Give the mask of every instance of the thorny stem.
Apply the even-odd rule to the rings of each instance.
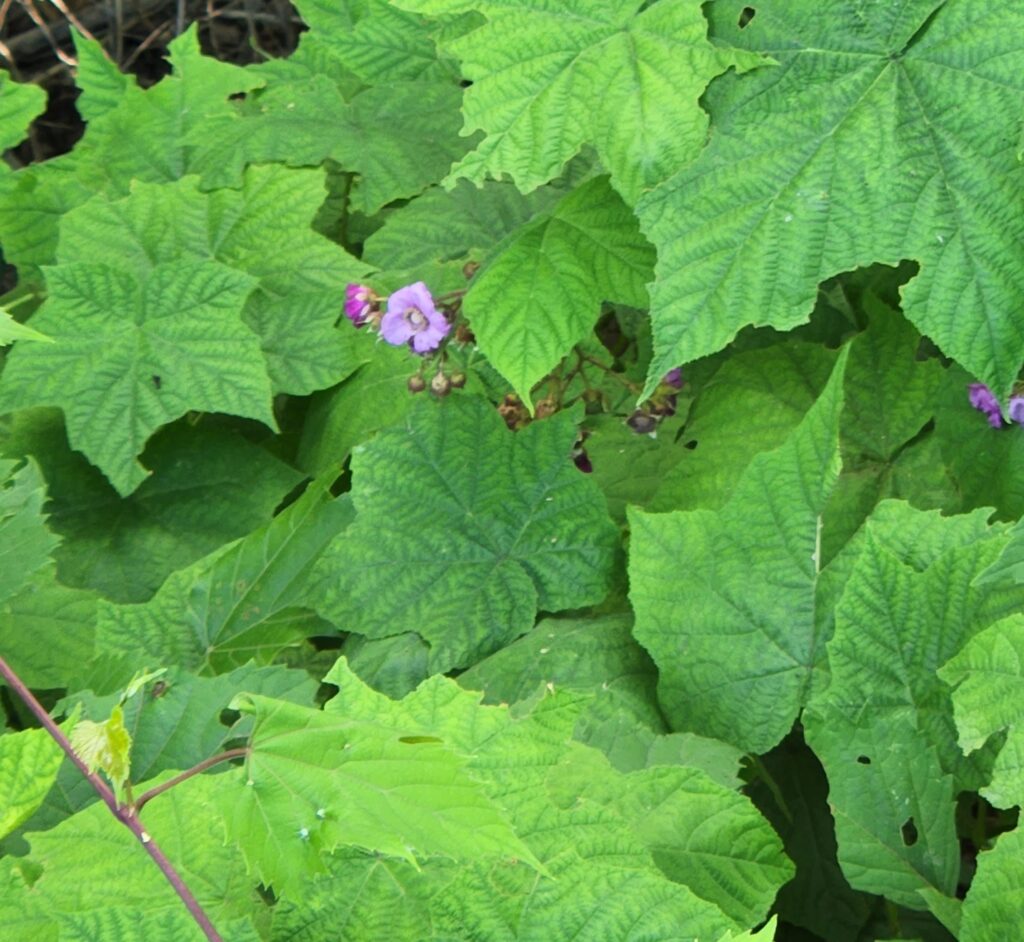
[[[148,801],[190,778],[221,762],[248,755],[248,747],[238,747],[223,752],[208,758],[168,780],[142,794],[133,805],[133,811],[137,815]]]
[[[32,693],[4,659],[0,656],[0,675],[23,702],[81,773],[86,778],[117,820],[128,827],[164,875],[210,942],[224,942],[200,905],[173,866],[153,839],[143,828],[131,807],[119,806],[113,791],[96,774],[91,772],[75,751],[70,742]]]

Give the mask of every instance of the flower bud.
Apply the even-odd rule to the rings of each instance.
[[[540,419],[546,418],[556,413],[558,406],[554,399],[550,398],[541,399],[537,404],[535,408],[535,418]]]
[[[454,372],[450,378],[451,384],[453,388],[461,389],[466,385],[467,377],[464,372]]]
[[[472,260],[464,264],[462,269],[463,275],[468,280],[470,281],[480,267],[480,263]]]
[[[410,392],[415,394],[424,391],[426,387],[426,383],[422,376],[418,374],[411,375],[407,382],[407,386]]]
[[[431,389],[434,394],[440,397],[447,396],[452,387],[451,380],[443,372],[439,372],[431,379]]]

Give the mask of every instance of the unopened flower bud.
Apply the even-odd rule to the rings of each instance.
[[[442,372],[438,372],[431,380],[431,389],[433,393],[440,397],[447,396],[453,386],[448,376]]]
[[[480,268],[480,263],[476,261],[469,261],[464,265],[462,270],[464,277],[468,280],[472,279],[476,272]]]
[[[464,322],[460,322],[456,327],[454,337],[455,341],[461,344],[475,343],[475,337],[471,330]]]
[[[451,375],[450,379],[452,387],[460,389],[466,385],[467,377],[464,372],[456,372]]]
[[[417,393],[424,391],[426,387],[426,383],[422,376],[418,374],[411,375],[407,382],[407,386],[410,392]]]

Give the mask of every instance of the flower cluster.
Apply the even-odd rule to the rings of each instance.
[[[990,425],[994,428],[1001,428],[1005,423],[1002,410],[998,399],[988,386],[976,382],[968,387],[969,402],[972,406],[985,414]],[[1006,414],[1009,420],[1024,425],[1024,395],[1014,395],[1009,398]]]
[[[451,326],[444,313],[438,310],[427,286],[421,281],[404,287],[388,296],[385,314],[380,315],[379,300],[367,285],[350,283],[346,286],[345,315],[357,328],[369,323],[379,327],[381,338],[393,346],[408,345],[416,353],[423,355],[436,350],[451,330]]]
[[[648,435],[655,434],[659,423],[662,419],[675,414],[677,403],[677,394],[684,384],[681,368],[677,367],[669,371],[663,378],[651,398],[627,418],[626,423],[635,434]]]

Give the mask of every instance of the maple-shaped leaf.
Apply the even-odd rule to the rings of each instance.
[[[487,22],[443,46],[460,60],[464,76],[472,82],[464,96],[465,134],[482,128],[488,136],[453,168],[450,179],[465,177],[478,183],[506,173],[526,193],[558,175],[563,165],[586,144],[593,145],[612,178],[613,185],[629,202],[694,158],[706,141],[708,119],[698,102],[711,78],[731,68],[748,69],[766,61],[761,56],[710,44],[700,3],[693,0],[652,4],[606,0],[576,0],[555,4],[539,0],[469,3],[464,0],[401,0],[400,6],[434,15],[473,9],[487,16]]]
[[[993,766],[992,779],[979,791],[997,808],[1011,808],[1024,802],[1024,617],[1018,614],[1001,620],[976,635],[950,660],[938,670],[938,676],[953,688],[952,699],[960,746],[967,755],[982,747],[990,737],[1005,731],[1006,740],[999,750]]]
[[[312,229],[311,223],[324,197],[324,171],[270,165],[250,168],[242,176],[239,188],[203,193],[194,177],[165,184],[136,183],[126,198],[97,197],[62,218],[58,262],[117,259],[124,267],[145,275],[157,264],[188,259],[213,259],[258,281],[242,313],[246,324],[259,335],[273,389],[301,395],[339,382],[362,362],[350,332],[334,329],[344,300],[345,282],[360,280],[369,268]],[[274,233],[274,251],[268,251],[268,233]],[[166,386],[174,386],[174,375],[162,377]]]
[[[721,79],[706,95],[714,131],[699,158],[637,204],[642,227],[659,249],[658,279],[652,294],[655,352],[647,383],[651,389],[668,368],[722,348],[744,324],[770,324],[783,330],[807,320],[820,282],[834,274],[878,261],[893,265],[908,257],[920,262],[920,273],[902,292],[905,313],[919,330],[1001,394],[1009,390],[1024,355],[1024,284],[1013,276],[1024,231],[1024,215],[1016,211],[1024,192],[1024,169],[1019,162],[1020,102],[1024,87],[1024,7],[1005,9],[982,0],[917,0],[893,6],[842,0],[765,0],[746,18],[746,0],[725,0],[707,7],[717,41],[772,55],[779,67]]]
[[[141,605],[114,605],[103,601],[98,612],[96,643],[101,649],[130,651],[140,667],[147,663],[178,664],[197,670],[222,672],[254,660],[268,664],[280,651],[328,628],[309,609],[303,588],[310,569],[323,550],[353,518],[348,497],[333,500],[328,493],[334,474],[315,482],[297,501],[261,528],[170,575],[153,599]]]
[[[272,427],[276,425],[270,406],[271,391],[257,337],[240,319],[243,305],[256,282],[248,275],[212,261],[183,260],[155,265],[143,279],[110,264],[76,262],[46,269],[50,296],[34,317],[33,324],[54,337],[56,344],[18,344],[9,356],[0,385],[0,411],[40,405],[56,405],[64,410],[70,443],[96,464],[122,495],[131,493],[148,475],[136,459],[154,430],[191,410],[220,411],[257,419]],[[176,377],[173,383],[154,382],[154,377]]]
[[[564,412],[512,434],[491,404],[478,397],[458,395],[439,402],[420,400],[399,426],[386,431],[354,453],[352,464],[355,523],[328,549],[316,569],[311,602],[321,614],[344,628],[376,639],[415,631],[431,645],[430,668],[434,672],[472,663],[531,628],[538,608],[554,611],[600,602],[608,588],[619,539],[597,486],[575,468],[569,456],[576,434],[571,416]]]
[[[611,188],[606,177],[599,177],[568,193],[547,216],[523,225],[475,278],[462,304],[480,347],[492,365],[508,379],[525,403],[531,404],[530,390],[593,330],[603,300],[644,308],[647,303],[646,283],[652,278],[653,252],[639,231],[631,211]]]
[[[46,488],[37,466],[31,462],[18,469],[16,462],[0,460],[0,604],[16,593],[49,561],[50,555],[61,541],[47,529],[42,507],[46,497]]]
[[[660,667],[659,699],[673,727],[711,735],[751,751],[764,752],[783,739],[806,701],[814,672],[821,667],[825,638],[816,600],[821,576],[820,551],[821,514],[839,471],[839,421],[847,351],[843,351],[820,398],[780,447],[752,458],[728,500],[719,510],[699,509],[662,514],[631,511],[630,596],[636,615],[635,635]]]
[[[45,110],[47,97],[44,89],[39,85],[15,82],[6,72],[0,75],[0,150],[11,148],[20,143],[27,135],[29,124]],[[2,172],[6,173],[10,170],[5,164]]]
[[[257,696],[246,695],[235,700],[235,707],[255,716],[256,725],[246,763],[246,783],[224,797],[229,833],[260,880],[286,896],[297,896],[303,878],[323,868],[320,856],[346,844],[412,860],[417,856],[443,855],[458,858],[505,856],[533,860],[532,854],[518,839],[501,812],[464,768],[465,762],[436,735],[422,735],[417,728],[392,727],[382,718],[376,722],[359,721],[337,713],[327,713]],[[348,681],[372,693],[351,674]]]
[[[975,790],[988,779],[991,750],[965,759],[958,748],[950,691],[935,672],[979,630],[1024,605],[1024,586],[982,590],[972,584],[1006,544],[1005,525],[986,526],[987,509],[962,517],[941,517],[937,511],[922,512],[899,502],[885,502],[869,519],[860,540],[860,549],[836,609],[834,634],[827,644],[829,682],[814,691],[803,718],[807,741],[823,764],[830,781],[829,802],[835,816],[840,864],[854,888],[881,894],[911,908],[922,908],[919,891],[929,889],[952,896],[961,862],[954,817],[956,793]]]
[[[64,754],[48,731],[39,729],[27,729],[16,733],[6,731],[0,737],[0,838],[5,837],[30,817],[42,802],[57,776]]]

